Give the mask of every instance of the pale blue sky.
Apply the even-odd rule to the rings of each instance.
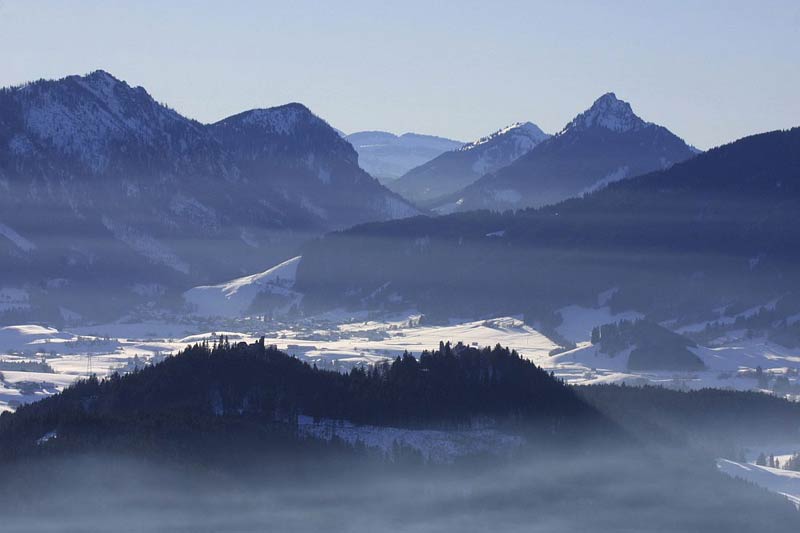
[[[613,90],[647,120],[663,124],[698,147],[707,148],[752,133],[800,125],[800,1],[567,1],[347,1],[237,2],[0,0],[0,86],[103,68],[134,85],[143,85],[153,96],[189,116],[208,123],[246,109],[300,101],[341,130],[383,129],[396,132],[415,131],[471,140],[517,120],[530,120],[553,133],[602,93]]]

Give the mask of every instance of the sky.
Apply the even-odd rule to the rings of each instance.
[[[757,132],[800,126],[800,0],[540,1],[357,1],[188,1],[0,0],[0,87],[42,78],[55,78],[103,69],[133,85],[143,85],[156,99],[197,120],[209,123],[248,109],[299,101],[345,133],[369,129],[435,134],[469,142],[513,122],[529,120],[553,134],[605,92],[612,91],[631,104],[641,118],[664,125],[693,145],[706,149]]]

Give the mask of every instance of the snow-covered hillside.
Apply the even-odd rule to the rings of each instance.
[[[198,286],[184,293],[184,298],[189,305],[193,313],[204,316],[236,317],[243,316],[249,311],[256,297],[261,294],[266,293],[279,297],[276,311],[285,310],[299,300],[299,295],[292,291],[297,267],[301,257],[297,256],[263,272],[235,279],[225,283],[211,286]]]

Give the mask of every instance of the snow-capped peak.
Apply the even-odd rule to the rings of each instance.
[[[599,97],[588,110],[580,114],[565,127],[562,133],[571,130],[583,130],[593,128],[604,128],[616,132],[623,132],[637,129],[648,124],[634,113],[629,103],[617,98],[613,91]]]
[[[129,100],[138,98],[140,103],[145,102],[159,106],[152,98],[142,86],[131,86],[126,82],[117,78],[108,72],[103,70],[96,70],[83,76],[73,76],[68,78],[76,81],[78,85],[96,97],[101,102],[106,105],[113,104],[118,106],[119,101],[124,100]],[[175,114],[171,110],[167,110],[171,114]]]
[[[508,136],[521,136],[529,138],[535,145],[548,137],[540,128],[531,122],[516,122],[489,135],[471,143],[465,145],[459,150],[464,151],[472,150],[477,147],[493,141],[501,137]]]
[[[263,109],[256,109],[243,113],[243,124],[260,126],[274,133],[284,135],[288,135],[294,132],[298,124],[312,120],[320,120],[308,108],[301,104],[297,103],[290,103],[285,105]]]
[[[158,144],[166,124],[184,124],[187,129],[195,127],[193,123],[168,108],[159,104],[141,87],[132,87],[103,70],[98,70],[82,76],[71,76],[56,80],[42,80],[10,89],[9,96],[17,101],[24,126],[24,138],[37,140],[66,155],[75,156],[93,172],[102,172],[110,162],[111,147],[125,145],[128,149],[133,145],[153,147]],[[17,144],[25,142],[21,137]]]

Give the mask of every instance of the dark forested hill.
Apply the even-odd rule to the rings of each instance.
[[[308,246],[298,270],[297,288],[305,292],[308,307],[347,304],[358,306],[417,306],[421,311],[445,317],[501,313],[526,313],[532,320],[557,320],[552,311],[569,304],[595,305],[599,292],[618,288],[608,304],[614,309],[637,309],[656,321],[671,319],[687,320],[709,315],[712,309],[725,305],[759,305],[774,298],[789,297],[797,290],[800,235],[800,128],[751,136],[703,154],[665,170],[615,183],[598,192],[552,206],[513,213],[470,212],[435,218],[420,217],[388,223],[363,225],[344,232],[333,233]]]
[[[613,385],[576,386],[576,391],[582,398],[628,430],[646,440],[654,438],[662,442],[689,442],[712,448],[715,453],[735,458],[737,451],[752,445],[761,445],[771,442],[796,442],[800,436],[800,404],[763,393],[712,389],[705,389],[693,391],[680,391],[659,387],[634,387]]]
[[[369,424],[420,427],[468,427],[476,418],[489,417],[497,421],[521,420],[533,427],[546,429],[545,434],[571,434],[614,429],[564,384],[532,363],[504,348],[482,349],[444,344],[436,352],[423,352],[418,360],[407,354],[390,365],[354,370],[347,375],[317,369],[262,343],[229,345],[221,340],[213,349],[198,344],[162,363],[122,377],[115,375],[101,382],[95,379],[81,381],[59,394],[0,416],[0,456],[7,457],[36,450],[36,444],[46,434],[57,435],[53,446],[80,446],[98,439],[113,438],[121,432],[133,438],[163,437],[151,421],[162,419],[167,436],[178,428],[209,432],[225,417],[258,421],[265,424],[282,423],[291,429],[300,415]]]

